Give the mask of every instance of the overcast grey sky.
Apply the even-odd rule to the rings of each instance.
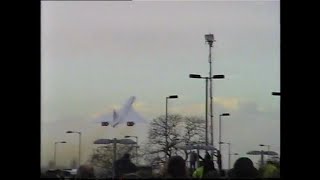
[[[147,125],[139,125],[133,128],[121,127],[117,129],[105,128],[91,122],[94,116],[106,112],[112,112],[112,108],[119,108],[129,96],[137,96],[134,108],[150,121],[155,117],[165,113],[165,97],[176,93],[180,98],[169,101],[169,112],[185,115],[204,115],[205,84],[203,80],[191,79],[187,75],[194,73],[209,76],[208,47],[203,36],[208,33],[214,33],[216,41],[213,50],[213,74],[223,74],[227,77],[223,80],[215,80],[213,84],[215,125],[218,125],[218,114],[229,111],[232,115],[223,119],[223,140],[233,142],[232,150],[244,156],[248,150],[260,150],[259,143],[274,145],[270,149],[279,152],[280,140],[280,97],[271,96],[271,91],[280,91],[280,8],[279,1],[235,1],[195,2],[189,1],[181,2],[122,2],[50,1],[41,3],[41,135],[41,165],[47,165],[49,160],[53,159],[54,141],[67,140],[68,144],[58,144],[58,165],[69,165],[72,158],[77,158],[77,137],[73,134],[65,134],[65,130],[79,130],[83,132],[83,160],[92,152],[92,142],[98,138],[122,137],[126,135],[139,135],[140,142],[146,141]],[[217,142],[218,130],[214,134]],[[227,146],[223,152],[227,156]]]

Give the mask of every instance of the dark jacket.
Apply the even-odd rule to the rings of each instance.
[[[197,161],[198,157],[197,153],[193,152],[191,152],[190,155],[190,161],[193,162]]]
[[[133,163],[129,160],[131,159],[126,158],[122,158],[118,160],[115,163],[115,175],[116,177],[120,177],[124,175],[125,174],[131,173],[135,173],[137,170],[136,164],[135,166]]]
[[[234,169],[231,169],[228,173],[228,177],[231,178],[258,178],[259,176],[258,170],[254,168],[254,169],[241,170],[237,170],[233,168]]]

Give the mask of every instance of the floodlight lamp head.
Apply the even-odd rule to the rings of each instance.
[[[215,42],[214,35],[212,34],[206,34],[205,37],[206,43],[207,41],[212,48],[213,41],[214,42]]]

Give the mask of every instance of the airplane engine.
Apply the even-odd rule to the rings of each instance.
[[[108,126],[110,124],[107,122],[103,122],[102,121],[101,126]]]
[[[134,126],[135,123],[131,121],[129,121],[128,123],[127,121],[127,126]]]

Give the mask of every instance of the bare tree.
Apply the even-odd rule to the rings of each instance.
[[[107,169],[111,169],[112,165],[113,161],[112,163],[113,153],[112,148],[100,147],[98,148],[96,148],[91,156],[90,160],[89,160],[94,166]]]
[[[181,137],[181,136],[177,128],[176,128],[182,120],[182,116],[180,115],[175,114],[171,115],[168,115],[167,125],[166,122],[166,116],[162,115],[156,118],[151,122],[151,126],[148,133],[149,137],[148,142],[146,145],[150,148],[147,148],[147,152],[150,154],[159,154],[160,157],[161,155],[161,159],[165,157],[165,156],[169,156],[169,158],[172,154],[173,148],[178,142],[178,141]],[[167,143],[166,140],[166,136],[167,138]]]
[[[156,148],[155,148],[148,143],[148,144],[143,145],[140,149],[140,153],[139,153],[142,158],[143,156],[144,161],[148,162],[146,163],[152,166],[153,165],[155,164],[153,163],[160,162],[164,162],[162,158],[159,157],[161,157],[161,153],[164,153],[160,150],[156,150]]]
[[[186,144],[204,142],[205,138],[205,124],[203,118],[193,116],[191,117],[183,117],[177,114],[172,115],[168,115],[168,124],[166,127],[166,120],[164,115],[160,116],[156,118],[151,122],[151,126],[148,133],[149,135],[148,142],[144,150],[145,159],[147,159],[151,163],[155,161],[155,159],[164,162],[165,157],[166,155],[170,157],[175,153],[176,154],[180,152],[185,154],[185,161],[188,157],[188,152],[185,150],[179,150],[176,145],[180,143]],[[166,135],[169,138],[167,143],[166,140]],[[168,143],[168,146],[166,144]]]
[[[113,150],[112,146],[103,146],[95,149],[89,161],[95,166],[101,168],[107,169],[111,169],[113,164]],[[118,159],[124,155],[126,153],[130,153],[134,146],[131,146],[118,144],[117,147],[117,159]],[[131,153],[131,157],[133,158],[135,157],[135,153]]]
[[[185,122],[183,136],[182,142],[186,145],[189,144],[204,143],[205,141],[205,122],[203,118],[195,116],[186,116],[188,117],[184,117],[184,124]],[[185,158],[186,161],[187,159],[189,154],[187,150],[184,150]]]

